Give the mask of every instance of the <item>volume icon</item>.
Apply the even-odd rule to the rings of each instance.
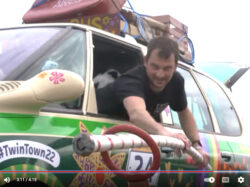
[[[11,182],[10,181],[10,177],[6,177],[5,179],[4,177],[4,181],[7,183]]]

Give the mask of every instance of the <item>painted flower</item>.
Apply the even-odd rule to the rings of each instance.
[[[59,84],[60,82],[64,82],[65,80],[65,78],[63,78],[64,74],[63,73],[53,72],[51,73],[51,77],[48,79],[55,84]]]
[[[113,173],[105,173],[101,172],[91,173],[84,173],[79,172],[73,180],[70,185],[71,187],[78,186],[87,186],[98,187],[103,186],[116,187],[118,186],[114,183],[113,179],[116,175]],[[105,171],[110,169],[105,165],[105,164],[102,157],[99,152],[94,152],[96,153],[93,153],[88,156],[83,156],[75,154],[75,153],[72,155],[77,164],[81,170],[86,171]],[[116,166],[120,168],[121,168],[125,160],[126,154],[125,152],[120,152],[122,153],[117,153],[111,156],[111,159]],[[81,133],[91,134],[90,133],[89,131],[82,122],[79,122],[79,128]]]

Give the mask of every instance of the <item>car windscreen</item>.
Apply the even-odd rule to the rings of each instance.
[[[30,28],[26,29],[15,29],[1,30],[0,33],[0,79],[3,80],[16,68],[21,64],[27,59],[42,46],[47,42],[61,30],[59,29],[51,28],[47,29],[43,28]]]
[[[85,36],[83,31],[64,27],[33,27],[29,28],[22,28],[14,29],[0,30],[0,80],[26,80],[38,73],[44,70],[57,68],[58,69],[64,69],[69,70],[84,76],[85,62],[86,57],[85,52]]]

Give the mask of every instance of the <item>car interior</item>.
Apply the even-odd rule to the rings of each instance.
[[[123,73],[136,66],[136,65],[143,64],[143,57],[141,51],[138,49],[134,49],[130,46],[126,46],[126,45],[118,42],[95,35],[93,36],[94,50],[94,63],[93,78],[96,90],[104,87],[111,83]],[[119,119],[123,118],[120,116],[112,116],[105,114],[98,114],[99,116],[112,118]]]

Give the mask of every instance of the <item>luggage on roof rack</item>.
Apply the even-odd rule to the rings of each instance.
[[[123,6],[127,0],[36,0],[30,10],[26,12],[23,18],[24,23],[58,22],[68,22],[88,25],[119,35],[129,34],[135,38],[139,43],[146,44],[154,37],[161,36],[169,37],[178,42],[181,54],[181,60],[190,64],[193,64],[194,52],[190,43],[191,40],[187,37],[188,27],[179,21],[169,15],[155,16],[154,17],[148,16],[143,16],[133,11],[122,9]]]
[[[33,4],[30,10],[27,11],[23,17],[24,24],[25,23],[48,22],[54,22],[56,21],[83,15],[86,16],[98,15],[103,14],[114,14],[118,13],[124,4],[126,0],[36,0]]]

